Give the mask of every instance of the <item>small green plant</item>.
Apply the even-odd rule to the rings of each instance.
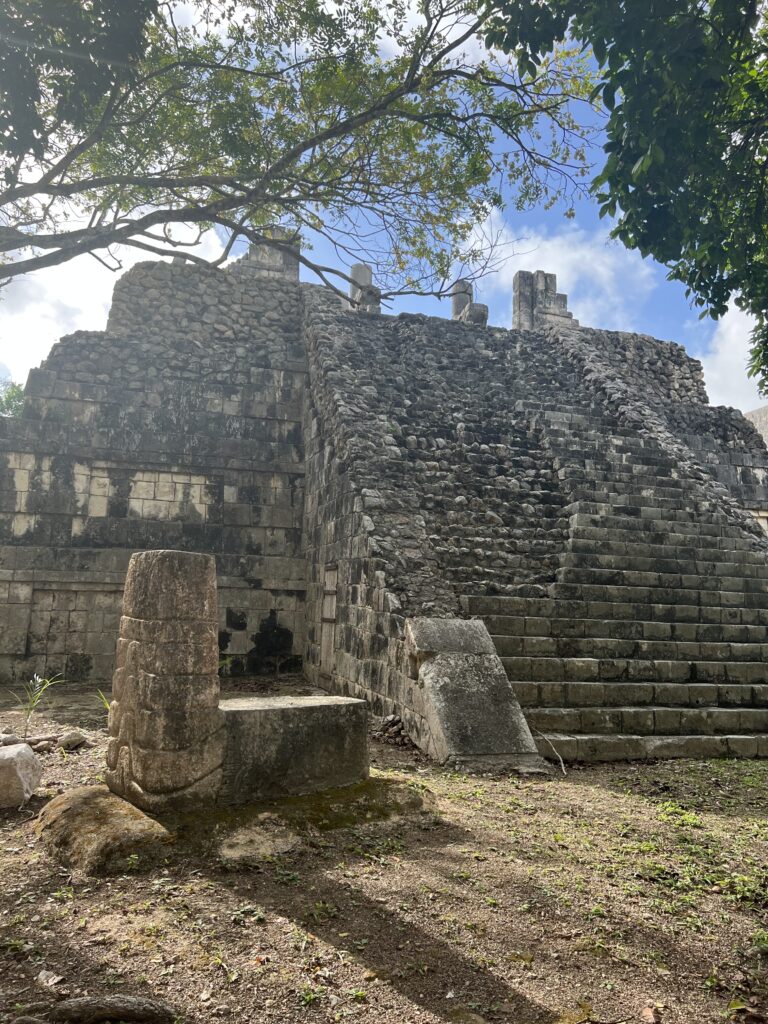
[[[27,739],[32,719],[47,691],[50,687],[64,681],[62,675],[58,674],[50,678],[42,678],[35,673],[30,681],[22,683],[23,696],[13,691],[9,691],[20,706],[23,718],[23,739]]]
[[[318,1001],[321,1000],[325,992],[325,988],[319,988],[315,989],[310,986],[305,986],[300,995],[300,1001],[302,1005],[309,1006]]]
[[[322,901],[315,903],[313,908],[308,913],[308,918],[316,924],[338,916],[338,908],[333,905]]]
[[[110,701],[101,689],[97,689],[97,694],[100,702],[108,712],[110,708]]]

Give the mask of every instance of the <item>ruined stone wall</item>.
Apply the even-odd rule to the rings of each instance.
[[[278,625],[292,632],[294,652],[302,652],[305,563],[300,552],[304,465],[301,423],[306,360],[299,332],[299,282],[282,272],[264,273],[247,258],[225,271],[165,263],[139,264],[118,280],[107,332],[79,332],[57,343],[41,368],[30,373],[22,420],[0,420],[0,599],[8,600],[0,628],[0,673],[8,679],[55,672],[100,683],[110,679],[124,575],[131,552],[151,547],[211,552],[217,559],[224,653],[244,663],[260,624],[274,611]]]
[[[398,709],[416,742],[429,747],[423,697],[402,645],[405,616],[461,616],[463,595],[480,591],[504,592],[522,584],[538,585],[552,580],[565,545],[567,526],[560,513],[565,500],[537,415],[544,406],[590,399],[569,367],[558,367],[543,335],[490,330],[470,324],[415,316],[387,318],[349,312],[319,291],[305,295],[305,329],[311,370],[305,424],[307,471],[305,538],[308,564],[306,669],[313,679],[344,692],[368,697],[376,714]]]
[[[740,515],[742,508],[757,516],[768,508],[768,450],[758,430],[741,412],[730,407],[711,407],[704,386],[701,362],[688,356],[682,346],[638,335],[583,328],[577,330],[547,328],[551,344],[570,363],[598,397],[607,411],[632,424],[640,435],[653,435],[664,452],[678,459],[681,475],[708,481],[711,498],[723,504],[723,511],[749,529],[752,517]]]
[[[221,646],[233,670],[272,667],[278,646],[304,656],[307,676],[332,690],[369,699],[375,713],[398,711],[413,739],[430,749],[429,708],[404,642],[406,619],[467,616],[472,597],[537,601],[569,571],[583,539],[573,533],[581,506],[629,496],[667,503],[679,500],[725,518],[758,547],[767,543],[746,511],[767,508],[768,451],[752,426],[737,412],[708,406],[698,363],[678,347],[641,336],[577,328],[556,288],[540,316],[532,305],[528,326],[510,331],[484,327],[480,313],[456,321],[409,315],[394,318],[350,309],[328,290],[299,285],[293,265],[270,266],[254,253],[225,271],[175,264],[141,264],[119,280],[106,332],[79,332],[56,345],[41,369],[30,373],[22,419],[0,421],[0,671],[6,679],[58,672],[103,686],[111,674],[125,570],[133,551],[168,548],[214,554],[217,562]],[[534,633],[508,645],[543,658],[552,643]],[[526,613],[513,628],[534,630],[542,618]]]
[[[544,595],[571,556],[571,518],[588,491],[632,488],[626,479],[590,478],[602,454],[588,438],[636,431],[644,440],[646,462],[675,458],[694,493],[749,534],[754,524],[741,507],[761,500],[760,483],[768,458],[749,425],[737,412],[708,407],[700,365],[680,347],[640,336],[573,328],[563,317],[524,331],[506,331],[419,316],[385,318],[349,312],[319,291],[305,297],[305,325],[311,380],[306,412],[307,476],[305,535],[310,576],[307,597],[307,668],[312,677],[343,692],[367,697],[378,714],[398,710],[417,742],[429,748],[426,708],[403,646],[404,617],[462,615],[467,595]],[[633,454],[627,449],[626,474],[631,476]],[[700,456],[708,450],[715,454],[710,465]],[[700,427],[691,447],[690,424]],[[752,480],[742,472],[751,457]]]

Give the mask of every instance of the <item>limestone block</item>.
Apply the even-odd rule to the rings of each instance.
[[[28,744],[23,743],[0,746],[0,807],[20,807],[28,801],[39,784],[42,772],[40,762]]]
[[[424,691],[424,714],[430,733],[430,751],[441,763],[451,760],[467,763],[481,762],[486,758],[496,759],[503,757],[510,765],[534,770],[544,768],[527,724],[501,662],[497,655],[451,653],[436,655],[423,663],[419,671],[419,681]]]
[[[187,714],[193,711],[214,710],[218,707],[220,688],[218,677],[211,674],[163,675],[137,670],[134,683],[138,702],[152,710],[161,706],[165,706],[165,715]]]
[[[484,655],[495,655],[496,652],[485,623],[478,619],[465,620],[453,618],[438,619],[438,618],[417,617],[408,619],[405,626],[406,644],[408,653],[422,659],[433,656],[437,653],[454,653]]]
[[[304,697],[286,696],[236,698],[223,701],[220,706],[226,723],[227,743],[222,789],[219,798],[222,803],[234,804],[292,794],[302,794],[359,783],[368,777],[367,708],[365,701],[345,697],[320,695]]]
[[[135,742],[146,750],[183,750],[206,739],[222,725],[222,721],[212,714],[209,707],[197,708],[193,707],[181,708],[176,715],[158,716],[153,710],[146,708],[139,708],[135,720]]]
[[[171,643],[194,644],[217,642],[217,630],[207,622],[182,620],[146,620],[122,616],[120,622],[120,636],[125,639],[139,641],[145,644],[166,644]]]
[[[215,562],[210,556],[190,552],[161,550],[140,552],[132,556],[126,580],[123,602],[123,615],[145,620],[201,620],[216,621],[216,585]]]
[[[109,792],[105,786],[77,787],[56,797],[43,808],[37,821],[36,832],[46,849],[66,866],[91,874],[122,871],[138,856],[139,864],[152,853],[162,853],[173,838],[165,828],[130,804]]]
[[[198,735],[194,736],[194,742],[185,748],[173,750],[159,749],[146,749],[134,743],[131,750],[133,777],[143,790],[157,794],[171,794],[199,781],[221,767],[224,743],[223,729],[218,729],[212,734],[203,738]]]

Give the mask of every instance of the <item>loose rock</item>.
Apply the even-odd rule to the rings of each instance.
[[[42,772],[40,764],[32,749],[25,743],[17,743],[0,747],[0,807],[20,807],[28,801],[39,784]]]
[[[109,873],[133,866],[133,861],[138,855],[140,862],[163,853],[165,846],[173,841],[173,837],[163,826],[126,801],[111,793],[103,786],[75,788],[54,798],[39,814],[36,832],[48,851],[64,864],[88,874]]]
[[[69,751],[78,749],[83,746],[88,745],[92,745],[88,739],[83,734],[75,730],[66,733],[58,739],[58,745],[59,748]]]

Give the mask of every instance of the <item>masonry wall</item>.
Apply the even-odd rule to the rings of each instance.
[[[246,258],[225,271],[163,263],[140,264],[119,279],[106,332],[80,332],[57,343],[42,368],[29,374],[22,420],[0,420],[0,599],[8,602],[0,620],[0,673],[7,679],[63,672],[68,680],[88,679],[99,685],[110,679],[124,574],[131,551],[149,548],[175,548],[215,553],[219,578],[222,648],[235,667],[259,668],[254,636],[269,614],[292,635],[295,654],[302,652],[305,565],[301,550],[304,462],[301,420],[306,372],[299,327],[299,282]]]
[[[757,511],[768,506],[768,482],[765,465],[765,442],[753,423],[737,409],[710,406],[704,384],[704,376],[699,362],[689,357],[682,346],[643,335],[582,329],[582,338],[597,350],[604,368],[637,386],[642,401],[663,417],[674,434],[691,449],[702,464],[744,507]]]
[[[313,678],[341,692],[367,697],[380,715],[397,709],[414,739],[428,749],[421,694],[405,655],[402,630],[407,615],[448,616],[466,614],[467,597],[482,595],[544,596],[568,558],[570,534],[569,521],[591,472],[583,441],[588,434],[635,431],[646,439],[646,457],[675,458],[693,493],[721,511],[761,545],[754,522],[744,509],[765,505],[762,483],[768,462],[766,448],[740,413],[708,406],[701,368],[680,346],[635,335],[547,326],[527,331],[505,331],[425,317],[388,318],[343,311],[336,301],[319,291],[305,295],[305,327],[311,374],[306,410],[307,482],[305,529],[309,571],[307,599],[307,670]]]
[[[403,648],[403,627],[407,615],[461,616],[463,595],[481,589],[502,592],[520,584],[541,585],[552,579],[567,535],[556,471],[531,412],[541,408],[541,401],[556,403],[560,386],[580,394],[575,374],[552,366],[541,335],[531,341],[544,365],[535,369],[539,402],[510,401],[510,388],[530,399],[533,380],[526,377],[537,364],[516,353],[525,336],[432,318],[402,316],[395,319],[345,311],[320,290],[305,294],[305,329],[311,369],[306,412],[307,474],[305,533],[308,565],[306,670],[311,678],[338,691],[367,698],[378,715],[396,710],[405,719],[410,735],[426,750],[430,748],[422,695]]]

